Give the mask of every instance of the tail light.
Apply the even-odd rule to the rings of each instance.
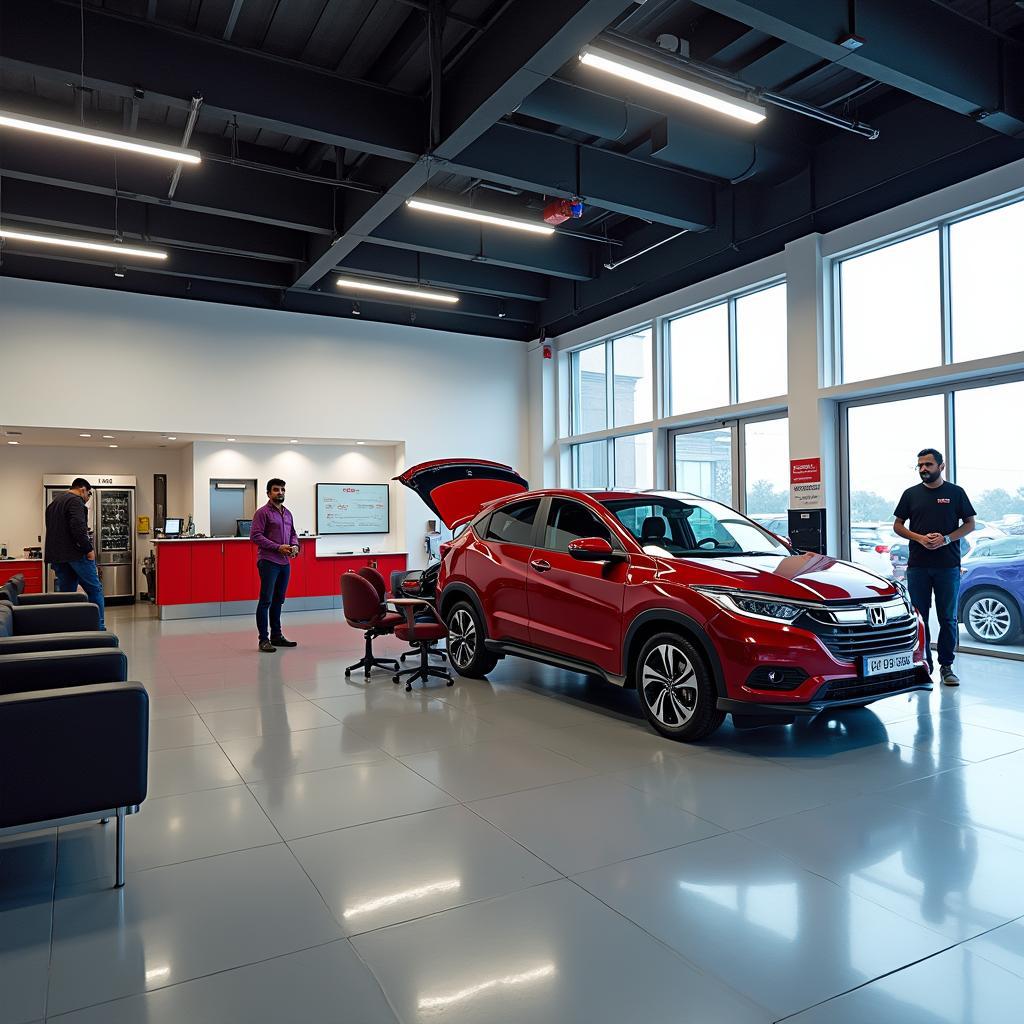
[[[890,549],[888,545],[879,544],[875,546],[874,550],[878,553],[889,553]]]

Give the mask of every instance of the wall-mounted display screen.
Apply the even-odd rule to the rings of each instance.
[[[389,532],[389,488],[387,484],[316,483],[316,495],[317,533],[321,535],[374,534]]]

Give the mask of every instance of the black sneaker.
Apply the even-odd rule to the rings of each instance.
[[[273,653],[276,651],[276,647],[268,640],[261,640],[259,643],[259,651],[265,653]]]
[[[953,686],[958,686],[960,682],[959,678],[954,671],[951,665],[942,665],[940,668],[940,676],[944,685]]]
[[[276,647],[292,648],[298,646],[297,642],[291,641],[282,636],[271,638],[271,643]]]

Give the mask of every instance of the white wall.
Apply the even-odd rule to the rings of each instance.
[[[0,280],[0,366],[4,379],[33,381],[32,387],[4,390],[4,422],[26,426],[94,427],[101,410],[108,428],[242,436],[389,440],[404,443],[406,464],[450,456],[486,457],[526,470],[528,461],[526,350],[520,343],[399,326],[238,307],[4,278]],[[427,512],[414,496],[402,494],[407,505],[405,546],[415,565]]]
[[[80,475],[94,482],[99,475],[133,475],[137,477],[136,498],[136,515],[148,515],[153,526],[153,474],[166,473],[169,506],[174,508],[181,499],[181,454],[175,449],[146,449],[36,446],[0,446],[0,479],[4,483],[0,504],[0,541],[7,542],[10,554],[20,558],[23,547],[39,544],[38,537],[42,534],[44,505],[42,479],[45,474],[68,474],[72,477]],[[137,590],[146,590],[146,582],[141,572],[141,561],[150,551],[151,535],[136,535]]]
[[[197,531],[209,532],[210,520],[209,488],[211,479],[255,479],[257,483],[257,507],[266,501],[265,487],[268,477],[284,478],[287,485],[286,505],[292,512],[297,532],[316,532],[315,488],[316,482],[359,483],[388,483],[396,473],[399,456],[395,446],[359,446],[236,444],[197,442],[192,446],[194,454],[193,474],[196,509],[181,509],[185,515],[192,511]],[[319,552],[360,551],[365,545],[375,552],[405,551],[404,488],[399,484],[390,484],[391,530],[387,535],[350,535],[322,538],[317,544]],[[421,536],[425,528],[425,516],[409,525]]]

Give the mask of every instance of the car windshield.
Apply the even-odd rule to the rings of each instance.
[[[786,556],[791,550],[772,534],[728,507],[709,500],[699,499],[687,500],[652,495],[609,499],[602,502],[633,536],[648,554],[673,557],[724,557],[742,555],[765,555]]]

